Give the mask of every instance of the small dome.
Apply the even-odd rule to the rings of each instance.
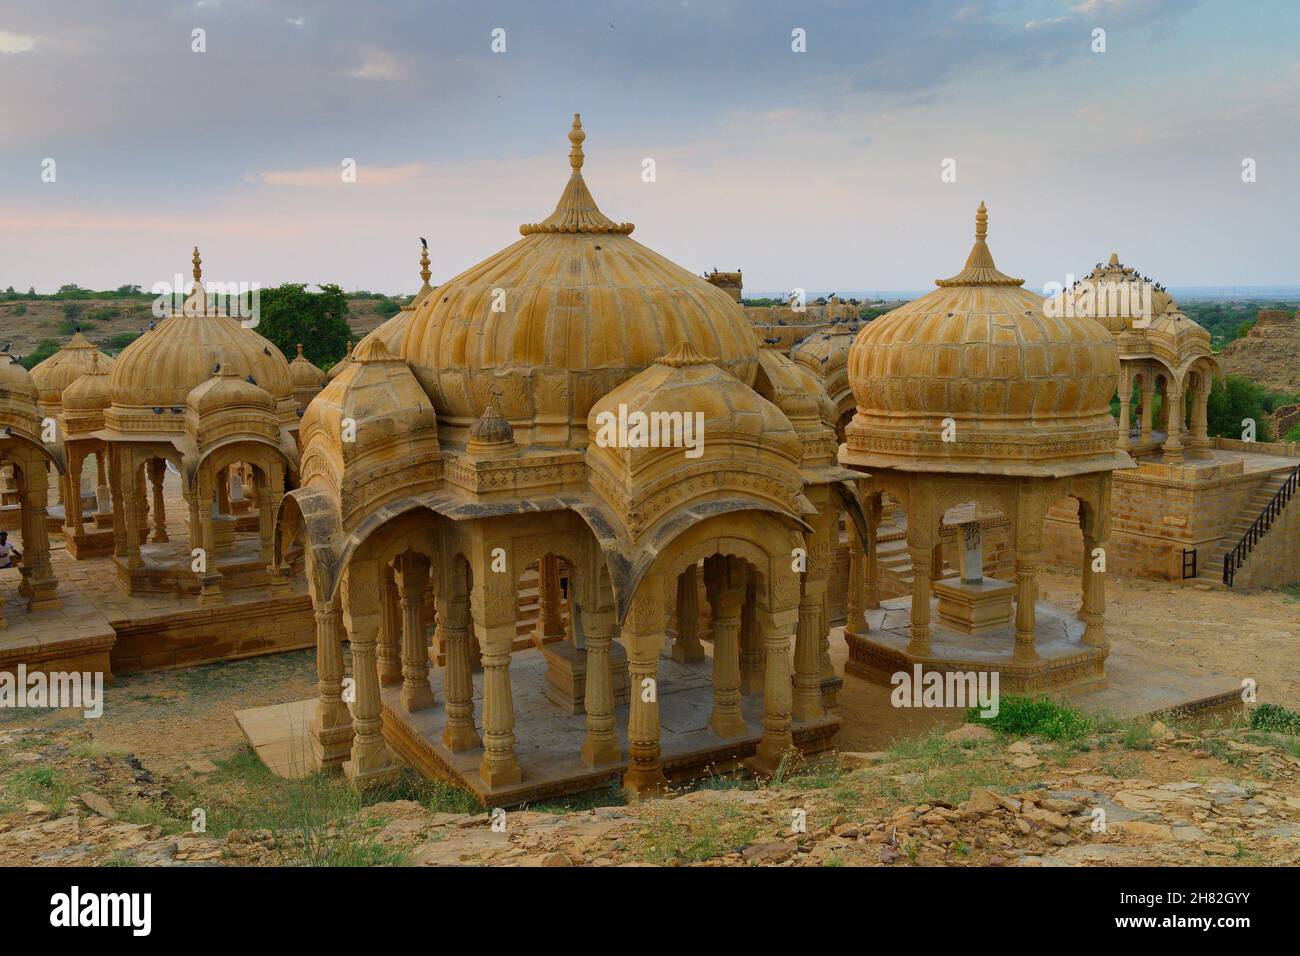
[[[1135,322],[1148,322],[1167,313],[1183,314],[1172,296],[1158,284],[1138,273],[1136,269],[1122,264],[1113,252],[1105,265],[1098,263],[1091,273],[1049,301],[1045,307],[1051,314],[1064,314],[1095,319],[1113,333],[1118,334],[1132,328]]]
[[[302,343],[296,345],[297,354],[293,361],[289,363],[289,372],[291,385],[294,390],[307,389],[319,390],[325,384],[325,373],[304,356]]]
[[[111,404],[111,391],[109,370],[111,366],[102,363],[99,351],[91,352],[91,363],[89,369],[64,389],[62,393],[62,407],[65,412],[100,412]]]
[[[241,376],[233,364],[223,363],[218,374],[192,389],[187,399],[188,408],[203,416],[231,409],[254,409],[273,414],[276,402],[265,389]]]
[[[1037,474],[1098,470],[1116,456],[1116,428],[1108,408],[1118,377],[1118,355],[1110,335],[1092,319],[1046,316],[1041,297],[1021,288],[1023,281],[998,272],[986,243],[987,213],[982,202],[976,218],[976,241],[963,270],[951,279],[936,280],[937,289],[872,321],[861,330],[851,348],[848,370],[857,411],[847,429],[844,463],[911,470]]]
[[[216,365],[232,364],[244,375],[249,375],[276,400],[292,400],[288,362],[274,345],[241,322],[215,312],[203,289],[197,247],[194,254],[195,288],[181,309],[158,322],[155,328],[141,335],[120,353],[110,375],[113,404],[119,412],[184,405],[190,391],[213,376]]]
[[[401,350],[438,411],[440,426],[460,444],[494,386],[501,390],[500,412],[512,423],[519,444],[581,447],[587,440],[587,414],[600,397],[654,363],[655,358],[684,340],[715,356],[718,366],[748,386],[757,367],[757,342],[740,306],[725,292],[631,239],[632,224],[614,222],[600,212],[582,177],[584,132],[576,114],[570,137],[571,175],[553,214],[541,222],[519,227],[524,238],[438,287],[415,310]]]
[[[52,355],[34,367],[30,372],[39,392],[38,401],[43,405],[58,406],[65,389],[82,376],[89,373],[93,357],[97,357],[100,367],[106,371],[111,369],[114,363],[113,358],[98,350],[78,329],[68,342]]]
[[[0,405],[16,410],[27,411],[34,416],[38,415],[37,406],[38,390],[30,372],[22,366],[17,357],[4,353],[0,353]]]
[[[347,344],[347,349],[344,357],[334,364],[326,375],[326,382],[332,382],[346,369],[351,362],[352,356],[354,349],[354,344],[350,339]]]

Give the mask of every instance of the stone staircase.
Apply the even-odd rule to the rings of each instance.
[[[898,514],[894,525],[881,525],[877,533],[877,566],[879,573],[879,595],[881,599],[910,595],[914,578],[911,566],[911,560],[907,550],[906,534],[907,528],[906,517]]]
[[[1281,473],[1268,476],[1260,485],[1234,517],[1218,542],[1206,553],[1198,554],[1196,582],[1219,588],[1226,588],[1223,578],[1224,558],[1226,554],[1236,548],[1239,543],[1285,483],[1290,479],[1293,473]]]

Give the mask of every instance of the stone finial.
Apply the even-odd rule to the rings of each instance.
[[[585,139],[585,134],[581,125],[580,113],[575,113],[571,130],[569,134],[569,139],[572,145],[569,155],[570,165],[575,174],[580,172],[584,162],[584,156],[582,145]]]
[[[982,200],[976,213],[976,226],[975,239],[982,241],[987,238],[987,230],[988,216],[985,204]]]
[[[1117,253],[1112,251],[1109,258],[1108,265],[1111,267],[1118,267],[1120,264]]]
[[[490,398],[483,412],[470,428],[469,451],[478,453],[489,451],[501,452],[513,449],[516,445],[512,426],[497,409],[500,399],[500,390],[494,385],[490,391]]]
[[[192,272],[193,278],[196,284],[201,283],[201,258],[199,248],[196,244],[194,248],[192,256]]]
[[[424,286],[427,287],[431,278],[430,261],[427,245],[424,239],[421,239],[422,252],[420,259],[421,270],[420,275]]]
[[[302,343],[297,343],[296,346],[297,357],[303,357],[303,347]]]
[[[670,352],[656,359],[656,364],[677,368],[688,366],[710,364],[715,360],[702,355],[690,342],[683,340]]]

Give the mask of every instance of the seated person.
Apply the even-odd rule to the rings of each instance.
[[[0,531],[0,569],[16,567],[22,556],[20,552],[8,541],[8,531]]]

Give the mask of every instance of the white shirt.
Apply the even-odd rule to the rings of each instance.
[[[4,544],[0,544],[0,568],[5,568],[12,567],[12,556],[16,549],[12,544],[6,541]]]

